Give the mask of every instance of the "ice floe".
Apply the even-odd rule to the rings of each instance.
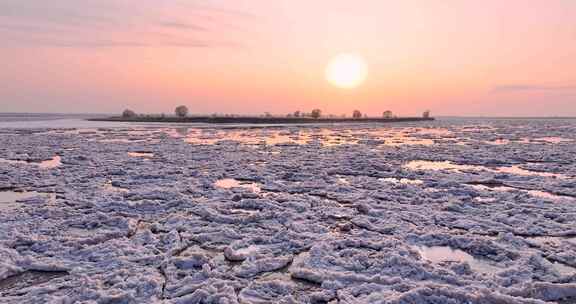
[[[129,126],[82,129],[0,129],[0,303],[420,303],[571,303],[576,301],[576,127],[575,120],[462,120],[384,125],[250,126]]]

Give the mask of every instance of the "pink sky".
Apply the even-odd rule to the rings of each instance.
[[[313,0],[207,0],[203,1],[181,0],[164,1],[150,0],[2,0],[0,4],[0,112],[88,112],[117,113],[128,107],[140,112],[172,112],[175,105],[186,104],[193,113],[261,113],[266,111],[279,114],[318,107],[329,113],[350,113],[354,108],[375,116],[389,108],[400,115],[419,114],[428,108],[436,115],[576,115],[576,1],[570,0]],[[332,57],[345,52],[361,54],[369,65],[369,77],[363,85],[353,90],[338,89],[325,81],[324,69]]]

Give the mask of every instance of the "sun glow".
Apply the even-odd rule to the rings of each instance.
[[[361,56],[354,54],[340,54],[332,59],[326,69],[326,79],[333,85],[340,88],[350,89],[358,87],[366,80],[368,73],[368,68],[366,63]]]

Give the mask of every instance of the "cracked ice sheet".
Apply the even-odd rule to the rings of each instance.
[[[576,209],[575,120],[530,121],[526,120],[448,120],[421,124],[365,125],[264,128],[148,128],[138,127],[79,129],[0,129],[0,191],[5,193],[0,212],[0,303],[95,303],[325,303],[329,302],[368,303],[539,303],[576,301]],[[451,163],[456,170],[424,170],[406,165],[413,161]],[[58,165],[43,167],[34,165],[57,157]]]

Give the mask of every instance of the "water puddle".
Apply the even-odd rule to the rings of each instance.
[[[154,157],[154,153],[148,152],[127,152],[128,155],[132,157],[153,158],[151,157]]]
[[[72,128],[66,129],[62,128],[64,129],[57,129],[44,132],[45,134],[64,135],[92,135],[99,134],[100,130],[99,129],[91,128],[84,128],[78,129]]]
[[[41,169],[49,169],[58,167],[62,165],[60,156],[56,155],[56,156],[49,160],[43,161],[38,164]]]
[[[492,145],[506,145],[514,143],[521,144],[529,144],[531,140],[527,139],[497,139],[493,141],[486,141],[485,143]]]
[[[146,139],[131,139],[115,138],[117,139],[111,138],[107,138],[109,139],[105,139],[95,140],[101,143],[135,143],[150,142],[154,142],[154,141]]]
[[[517,166],[504,167],[500,167],[495,170],[496,172],[505,173],[524,176],[540,176],[545,177],[564,178],[568,178],[566,175],[554,173],[542,172],[531,171],[524,169],[523,169],[516,165]]]
[[[536,190],[521,190],[533,196],[545,199],[554,200],[574,200],[573,198],[565,196],[559,196],[548,192]]]
[[[570,200],[571,202],[574,198],[566,196],[561,196],[553,194],[548,192],[537,190],[529,190],[521,189],[505,186],[490,186],[475,184],[476,185],[471,185],[474,189],[479,190],[489,191],[508,192],[518,191],[519,192],[523,192],[535,197],[541,198],[554,201]]]
[[[528,138],[514,139],[506,139],[502,138],[491,141],[486,141],[485,143],[493,145],[506,145],[514,143],[524,144],[537,143],[560,144],[572,142],[575,140],[566,138],[558,137],[542,137],[540,138],[536,138],[532,139]]]
[[[30,164],[30,163],[26,161],[17,160],[3,159],[4,158],[0,159],[0,163],[15,164]]]
[[[424,139],[408,137],[402,137],[400,136],[395,138],[386,140],[384,145],[387,146],[395,147],[406,146],[418,145],[431,146],[435,144],[435,141],[431,139]]]
[[[49,197],[51,201],[55,201],[55,194],[49,193],[44,193],[32,191],[28,192],[22,191],[21,192],[17,191],[0,191],[0,210],[5,210],[18,208],[21,205],[17,202],[24,200],[29,199],[40,196]]]
[[[434,171],[451,170],[463,171],[470,170],[480,170],[484,168],[482,167],[470,165],[463,165],[455,164],[449,161],[432,161],[414,160],[416,161],[411,161],[404,166],[407,168],[413,170],[430,170]]]
[[[478,259],[467,253],[459,249],[454,249],[447,246],[415,246],[414,248],[420,255],[423,259],[434,263],[451,262],[464,262],[468,263],[473,271],[488,274],[492,274],[501,270],[501,269],[484,260]]]
[[[492,168],[476,165],[468,165],[456,164],[450,161],[433,161],[415,160],[407,163],[403,167],[416,171],[420,170],[443,171],[443,170],[464,172],[465,171],[483,171],[497,173],[504,173],[522,176],[536,176],[558,178],[564,179],[568,177],[566,175],[554,173],[532,171],[524,169],[517,165],[505,167]]]
[[[188,131],[184,134],[178,134],[173,130],[168,132],[169,136],[176,138],[182,138],[186,143],[202,145],[214,145],[228,141],[235,142],[245,145],[287,146],[292,145],[320,145],[326,147],[363,144],[378,146],[431,145],[435,144],[435,139],[442,139],[452,133],[447,130],[437,129],[417,129],[406,131],[400,130],[369,128],[358,129],[342,128],[291,128],[287,130],[263,129],[256,130],[250,129],[216,130],[207,129]]]
[[[203,132],[199,132],[187,134],[185,142],[193,144],[206,145],[214,145],[226,141],[236,142],[245,145],[265,145],[269,146],[282,145],[304,145],[313,142],[318,142],[327,145],[344,144],[337,134],[330,130],[313,131],[309,130],[301,130],[290,132],[263,129],[258,131],[252,130],[203,130]]]
[[[60,156],[56,155],[51,159],[39,162],[20,160],[0,159],[0,163],[16,164],[35,165],[42,169],[50,169],[55,168],[61,165],[62,165]]]
[[[559,137],[541,137],[543,138],[538,138],[531,140],[534,142],[542,142],[555,144],[559,144],[568,142],[572,142],[573,140],[571,139]]]
[[[453,132],[449,130],[445,129],[437,128],[429,128],[425,129],[420,129],[415,132],[418,134],[429,135],[433,135],[441,137],[445,137],[452,136],[453,134]]]
[[[217,180],[214,184],[216,187],[226,189],[239,188],[243,188],[248,189],[255,193],[259,193],[261,190],[259,184],[253,182],[236,180],[237,179],[226,178],[228,179],[223,179]]]
[[[13,202],[34,197],[41,195],[43,195],[42,193],[34,192],[27,192],[7,191],[4,191],[0,192],[0,203],[8,203]]]

